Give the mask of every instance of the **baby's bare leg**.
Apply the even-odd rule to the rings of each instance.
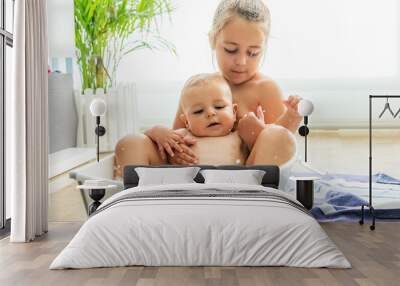
[[[295,138],[291,132],[287,129],[283,127],[276,125],[268,125],[258,136],[256,141],[246,162],[246,165],[276,165],[280,166],[287,162],[295,155],[296,151],[296,147]]]
[[[116,146],[115,151],[115,168],[114,177],[122,177],[123,173],[123,168],[127,165],[157,165],[164,164],[167,162],[160,158],[156,144],[147,136],[143,134],[136,135],[128,135],[119,140]]]

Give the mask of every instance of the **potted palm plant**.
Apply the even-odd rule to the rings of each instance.
[[[107,149],[113,149],[117,139],[128,133],[136,131],[135,123],[135,112],[136,105],[134,84],[121,85],[117,81],[117,72],[119,64],[125,56],[140,49],[166,49],[175,55],[175,49],[173,45],[158,34],[157,22],[163,15],[170,15],[173,9],[171,0],[74,0],[74,14],[76,58],[80,70],[81,80],[81,90],[76,92],[76,100],[79,119],[77,140],[79,146],[91,146],[95,144],[93,133],[95,124],[88,110],[89,102],[96,96],[103,97],[109,104],[105,124],[108,131],[104,138],[105,144],[101,144]]]

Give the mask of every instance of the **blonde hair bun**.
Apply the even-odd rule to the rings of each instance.
[[[222,0],[219,4],[214,15],[211,31],[209,32],[209,36],[210,44],[213,49],[215,48],[216,36],[224,27],[230,20],[236,16],[242,17],[248,21],[253,22],[260,23],[267,39],[269,34],[270,29],[270,25],[271,19],[269,10],[265,3],[261,0]]]

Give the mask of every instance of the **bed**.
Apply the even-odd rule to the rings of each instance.
[[[133,265],[156,266],[277,266],[351,268],[350,264],[343,254],[330,239],[318,223],[302,205],[286,193],[277,189],[279,182],[279,169],[275,166],[252,166],[266,171],[261,185],[229,184],[201,184],[201,176],[196,179],[196,183],[144,186],[138,186],[138,177],[135,171],[136,166],[131,166],[125,169],[124,184],[125,190],[117,193],[105,200],[99,208],[84,224],[72,240],[50,265],[50,269],[112,267]],[[219,169],[244,169],[239,166],[220,166]],[[200,166],[204,169],[216,167],[210,166]]]

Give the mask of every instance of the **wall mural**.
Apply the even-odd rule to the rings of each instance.
[[[316,0],[310,0],[316,12],[311,13],[303,4],[290,1],[234,1],[228,0],[200,2],[196,1],[152,0],[91,1],[75,0],[71,7],[72,47],[65,55],[49,54],[50,81],[50,117],[55,117],[50,140],[52,153],[72,147],[75,153],[89,147],[91,161],[96,158],[96,164],[87,168],[88,173],[72,173],[80,184],[93,175],[94,168],[98,176],[121,188],[124,168],[130,165],[173,165],[177,166],[228,165],[245,169],[257,165],[279,165],[279,189],[313,189],[313,180],[323,173],[307,164],[307,136],[312,128],[319,129],[368,128],[368,97],[370,93],[383,94],[396,94],[400,90],[398,61],[393,60],[397,55],[400,42],[397,23],[399,15],[387,11],[398,11],[399,1],[388,1],[376,8],[375,3],[356,0],[350,5],[343,0],[339,0],[330,6]],[[376,104],[372,110],[374,127],[393,128],[400,113]],[[336,159],[324,160],[326,154],[336,154],[335,141],[331,139],[329,149],[321,145],[317,149],[324,152],[318,162],[325,167]],[[290,182],[289,176],[304,173],[312,176],[302,185],[296,185],[296,179]],[[346,203],[368,206],[363,200],[352,197]],[[377,23],[370,23],[371,15],[386,15]],[[305,196],[308,208],[312,208],[312,197]],[[391,106],[397,106],[396,97],[390,100]],[[363,5],[362,14],[356,5]],[[317,203],[326,202],[327,197]]]

